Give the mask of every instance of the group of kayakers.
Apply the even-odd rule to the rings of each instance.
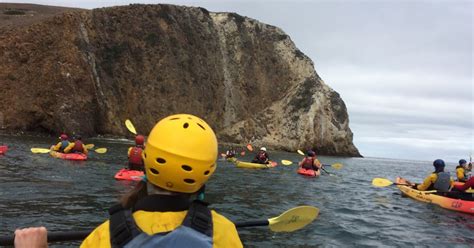
[[[110,218],[97,227],[81,244],[81,248],[95,247],[243,247],[235,226],[230,220],[207,207],[207,203],[203,202],[205,191],[205,185],[215,171],[218,146],[214,131],[206,122],[195,116],[183,114],[166,117],[157,123],[150,133],[145,146],[145,138],[141,135],[135,136],[135,146],[130,148],[128,152],[130,169],[145,169],[146,176],[136,187],[123,197],[120,203],[109,209]],[[426,178],[422,184],[408,183],[419,190],[428,190],[449,191],[453,183],[448,172],[444,172],[445,166],[444,160],[438,159],[433,162],[435,171]],[[15,231],[15,246],[20,247],[47,247],[46,229],[41,227]],[[457,190],[474,186],[473,177],[466,179],[473,164],[466,165],[466,160],[460,160],[456,172],[459,181],[465,180],[465,185]],[[319,172],[322,167],[316,156],[315,152],[310,150],[300,162],[298,166]],[[261,147],[252,162],[259,163],[268,163],[270,158],[265,147]],[[57,145],[65,151],[68,146],[66,136],[61,135],[61,141]]]
[[[87,155],[88,153],[87,147],[83,144],[81,135],[73,135],[70,140],[68,136],[69,135],[62,133],[59,138],[61,140],[55,145],[50,149],[57,152],[66,153],[81,153]]]
[[[453,179],[451,177],[450,173],[445,171],[445,162],[441,159],[436,159],[433,164],[435,171],[426,177],[421,184],[412,183],[408,181],[405,181],[414,188],[421,191],[426,191],[435,190],[442,193],[446,193],[452,191],[456,191],[461,192],[466,190],[473,186],[474,189],[474,177],[469,177],[472,169],[472,163],[467,164],[467,161],[464,159],[459,160],[459,164],[456,168],[456,180],[465,184],[455,184]]]
[[[230,220],[207,207],[208,204],[202,201],[205,191],[205,184],[211,177],[215,171],[218,146],[214,131],[206,122],[196,116],[184,114],[179,114],[164,118],[154,126],[144,146],[144,137],[136,136],[136,146],[129,149],[129,161],[135,166],[140,163],[138,157],[140,153],[146,174],[146,178],[139,182],[133,190],[124,196],[119,204],[112,207],[109,211],[110,219],[98,226],[81,244],[81,248],[95,247],[243,247],[235,226]],[[46,229],[42,227],[17,230],[15,234],[15,246],[20,247],[47,247]]]

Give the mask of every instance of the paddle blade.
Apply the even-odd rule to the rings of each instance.
[[[300,206],[289,210],[285,212],[279,216],[274,218],[268,219],[270,229],[275,232],[290,232],[298,230],[304,227],[313,221],[317,217],[319,213],[319,209],[315,207],[311,206]]]
[[[102,154],[107,152],[107,148],[99,148],[93,151],[97,152],[96,153]]]
[[[336,164],[332,164],[331,167],[337,170],[339,170],[343,168],[343,164],[339,163],[334,163]]]
[[[281,163],[284,165],[289,165],[293,164],[293,162],[288,160],[281,160]]]
[[[93,144],[87,144],[84,146],[88,149],[92,149],[96,146]]]
[[[250,151],[253,151],[253,148],[251,144],[247,144],[246,148]]]
[[[376,187],[385,187],[389,186],[393,184],[393,182],[387,179],[383,178],[374,178],[372,182],[372,185]]]
[[[34,153],[49,153],[50,151],[50,149],[40,148],[31,148],[31,152]]]
[[[131,121],[128,118],[125,122],[125,124],[128,130],[132,133],[136,135],[137,133],[135,128]]]
[[[305,156],[304,152],[300,151],[302,150],[297,150],[297,153],[301,155]]]

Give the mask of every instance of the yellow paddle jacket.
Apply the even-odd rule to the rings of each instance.
[[[466,171],[465,171],[464,167],[460,166],[459,165],[456,169],[456,172],[457,180],[461,182],[465,182],[466,181],[465,174]]]
[[[133,213],[133,217],[139,228],[144,232],[150,235],[163,232],[168,232],[173,230],[180,226],[183,220],[186,215],[187,211],[171,212],[151,212],[140,210]],[[225,217],[212,210],[213,228],[213,247],[228,248],[239,247],[243,247],[234,224]],[[109,229],[109,221],[107,220],[95,229],[82,243],[80,247],[85,248],[94,247],[107,248],[111,247]]]
[[[66,153],[72,152],[70,151],[74,148],[75,144],[74,142],[70,142],[70,143],[64,150],[65,154]],[[88,155],[88,151],[85,145],[83,144],[82,143],[83,153],[83,154]]]
[[[424,179],[424,180],[422,184],[417,185],[417,189],[421,191],[425,191],[429,189],[432,184],[433,186],[438,178],[438,175],[435,173],[433,173]],[[454,184],[454,182],[452,178],[451,181],[451,188]]]

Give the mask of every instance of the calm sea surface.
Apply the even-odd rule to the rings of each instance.
[[[274,233],[263,227],[239,230],[240,237],[246,247],[474,247],[474,216],[451,211],[402,197],[396,187],[375,188],[370,185],[373,177],[382,177],[394,180],[397,175],[419,182],[432,171],[431,162],[371,158],[319,157],[324,164],[341,163],[345,166],[339,171],[330,168],[326,169],[338,176],[323,175],[319,178],[305,178],[295,173],[295,166],[280,166],[267,170],[238,169],[231,163],[219,161],[217,170],[207,187],[206,200],[212,203],[212,207],[232,220],[237,221],[275,217],[286,210],[299,205],[311,205],[320,208],[320,215],[314,222],[303,229],[292,233]],[[87,162],[74,162],[51,158],[48,154],[31,154],[30,147],[47,148],[57,141],[49,138],[17,136],[0,136],[0,144],[9,144],[9,150],[6,156],[0,157],[0,235],[12,234],[14,228],[44,225],[51,231],[69,231],[90,229],[108,218],[107,209],[116,202],[119,196],[133,187],[133,183],[114,180],[113,175],[126,164],[126,152],[131,143],[126,141],[93,139],[85,143],[93,143],[98,147],[106,147],[110,150],[105,154],[91,153]],[[295,153],[270,151],[271,158],[278,161],[284,159],[297,161],[302,157]],[[58,247],[78,246],[78,242],[52,245]],[[448,164],[448,170],[453,173],[456,165]],[[249,154],[238,159],[247,160],[251,158]]]

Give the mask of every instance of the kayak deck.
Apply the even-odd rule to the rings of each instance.
[[[142,171],[133,170],[125,169],[126,168],[122,169],[115,174],[114,178],[118,180],[119,180],[140,181],[144,175],[144,172]]]
[[[58,158],[68,160],[82,161],[87,160],[87,155],[80,153],[62,153],[54,151],[51,150],[50,153],[51,156],[55,158]]]
[[[237,160],[234,162],[238,168],[258,169],[266,169],[271,168],[276,166],[278,164],[275,162],[271,162],[268,164],[261,164],[257,163],[245,162]]]
[[[299,168],[297,171],[298,174],[310,177],[316,177],[316,172],[314,170],[302,168]]]
[[[403,194],[409,196],[409,197],[422,202],[435,204],[443,208],[455,211],[462,212],[470,214],[474,214],[474,201],[456,199],[438,195],[434,193],[429,193],[430,191],[426,192],[417,190],[407,186],[401,185],[397,185],[397,186]],[[406,180],[399,177],[395,180],[397,184],[405,184]]]

